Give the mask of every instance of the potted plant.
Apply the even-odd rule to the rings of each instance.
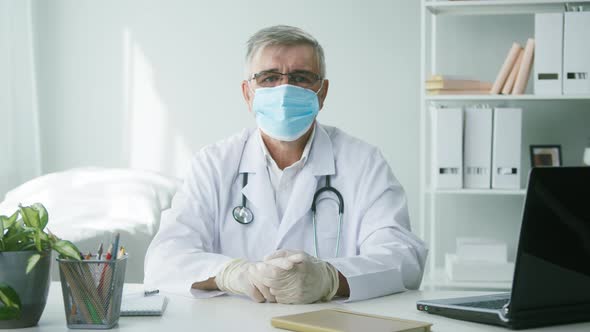
[[[38,203],[29,206],[20,205],[16,212],[9,217],[0,215],[0,329],[29,327],[37,324],[45,307],[50,281],[51,250],[55,250],[61,258],[80,260],[80,254],[75,245],[68,241],[60,239],[50,232],[44,232],[48,222],[48,212],[42,204]]]

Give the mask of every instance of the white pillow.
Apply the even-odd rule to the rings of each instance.
[[[5,199],[0,205],[0,214],[7,215],[15,211],[20,202],[25,206],[39,201],[47,208],[50,219],[48,226],[51,231],[57,235],[72,241],[84,238],[91,234],[111,229],[129,230],[140,229],[152,233],[157,230],[161,211],[169,207],[173,196],[180,182],[178,179],[143,170],[91,168],[80,168],[45,175],[29,181],[6,194]]]
[[[121,233],[121,241],[130,254],[130,263],[143,271],[143,258],[146,249],[159,226],[161,211],[170,207],[172,198],[182,181],[149,171],[125,169],[88,168],[79,168],[41,176],[25,183],[6,194],[5,199],[0,205],[0,215],[9,215],[16,211],[18,204],[29,205],[39,201],[48,209],[49,221],[47,228],[59,237],[74,242],[85,252],[89,250],[95,252],[99,242],[108,241],[106,234]],[[128,265],[127,276],[131,273],[139,275],[139,271],[131,272]],[[141,282],[141,277],[128,279]],[[106,249],[109,243],[104,243]]]

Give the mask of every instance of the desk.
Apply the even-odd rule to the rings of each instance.
[[[272,303],[255,303],[245,298],[226,296],[209,299],[199,299],[167,294],[169,301],[165,314],[160,317],[120,317],[118,325],[112,331],[138,332],[169,331],[281,331],[270,326],[271,317],[298,313],[326,308],[338,307],[367,313],[425,321],[433,323],[433,331],[440,332],[447,331],[451,332],[464,331],[468,332],[509,331],[503,328],[461,321],[420,312],[415,309],[415,303],[418,299],[476,295],[484,294],[481,292],[447,291],[409,291],[404,293],[353,303],[323,303],[307,305],[287,305]],[[17,331],[39,331],[44,332],[67,331],[60,283],[52,282],[47,305],[38,326]],[[525,330],[528,331],[590,331],[590,322],[537,329]],[[135,292],[144,290],[140,284],[126,284],[123,292]]]

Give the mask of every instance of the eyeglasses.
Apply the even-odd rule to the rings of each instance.
[[[258,87],[274,87],[280,85],[282,80],[282,76],[287,76],[289,84],[295,85],[304,88],[309,88],[313,87],[316,83],[322,79],[319,75],[312,72],[306,71],[300,70],[302,71],[296,71],[289,73],[283,73],[276,71],[262,71],[253,75],[248,81],[254,80]]]

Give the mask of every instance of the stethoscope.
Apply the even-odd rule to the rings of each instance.
[[[334,257],[337,257],[339,252],[339,245],[343,220],[343,214],[344,204],[342,196],[338,190],[331,186],[330,181],[330,175],[327,175],[325,186],[317,190],[314,195],[311,208],[312,212],[312,220],[314,235],[315,256],[319,258],[318,249],[316,214],[316,202],[320,194],[327,192],[332,192],[338,197],[338,207],[339,213],[337,235],[337,239]],[[246,198],[244,194],[242,194],[242,204],[233,208],[232,214],[235,220],[239,223],[245,225],[252,223],[254,220],[254,214],[247,206]],[[243,188],[248,184],[248,174],[246,171],[243,175]]]

